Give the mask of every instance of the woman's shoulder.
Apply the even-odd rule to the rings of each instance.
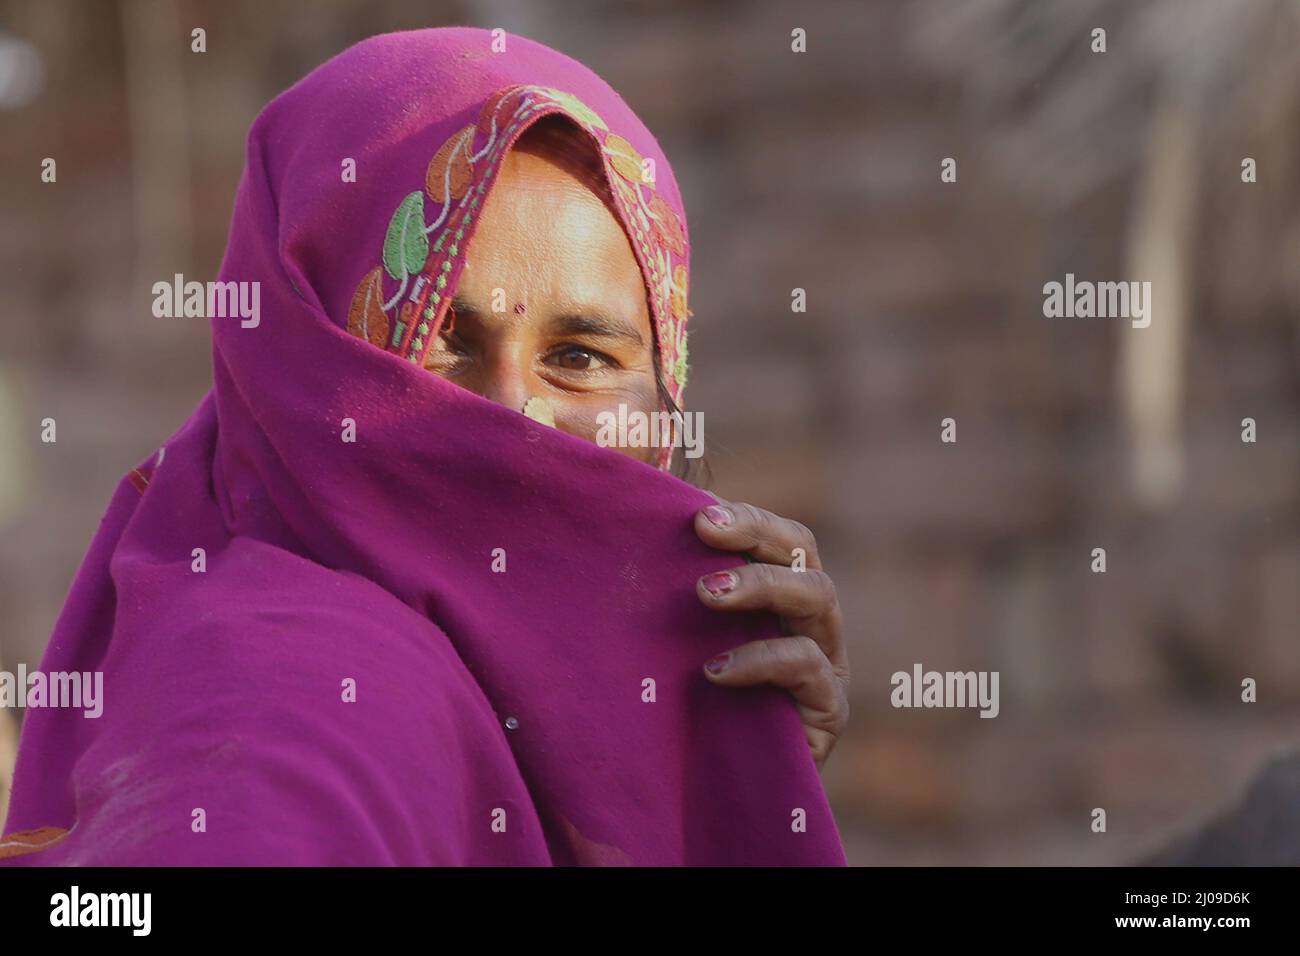
[[[189,573],[176,583],[169,603],[177,632],[216,635],[231,633],[293,633],[322,628],[369,630],[380,627],[393,632],[422,632],[431,625],[429,620],[362,575],[333,567],[266,543],[246,538],[234,538],[222,550],[205,555],[202,566],[192,565]]]
[[[438,665],[446,638],[431,620],[368,579],[253,539],[233,538],[224,548],[203,555],[203,563],[159,565],[119,576],[116,618],[104,665],[121,682],[136,683],[141,676],[184,686],[216,677],[232,688],[254,681],[327,681],[336,688],[357,671],[397,675],[402,670],[426,671]]]

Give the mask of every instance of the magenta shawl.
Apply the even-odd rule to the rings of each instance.
[[[213,318],[215,388],[178,433],[119,485],[54,630],[42,671],[103,671],[104,709],[96,720],[75,709],[28,709],[1,853],[13,864],[842,865],[840,842],[791,697],[777,689],[721,689],[701,675],[710,655],[778,630],[769,615],[723,615],[702,607],[693,586],[698,576],[739,562],[698,542],[691,519],[710,498],[666,473],[547,427],[449,384],[420,367],[454,285],[499,155],[534,118],[561,111],[597,143],[646,280],[665,370],[677,396],[684,382],[688,248],[680,194],[656,141],[614,91],[578,62],[516,35],[496,54],[488,31],[456,27],[374,37],[337,56],[271,103],[253,125],[220,280],[260,283],[260,324]],[[655,182],[636,184],[646,158],[655,160]],[[340,173],[354,159],[355,183]]]

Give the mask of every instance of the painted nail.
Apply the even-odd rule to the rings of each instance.
[[[710,522],[719,527],[730,527],[733,523],[733,516],[729,509],[716,505],[710,505],[704,509],[704,513]]]
[[[706,670],[710,673],[715,674],[720,674],[729,664],[733,656],[731,652],[726,652],[711,659],[704,665]]]
[[[705,575],[701,580],[702,584],[709,593],[715,596],[719,596],[733,590],[738,582],[737,576],[732,572],[726,570]]]

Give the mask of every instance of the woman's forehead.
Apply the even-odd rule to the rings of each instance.
[[[465,252],[465,266],[456,290],[470,303],[502,290],[511,309],[516,302],[546,304],[554,310],[569,308],[588,312],[594,306],[619,315],[649,319],[645,283],[626,231],[614,212],[563,159],[522,152],[504,160],[493,190],[489,195],[478,227]]]

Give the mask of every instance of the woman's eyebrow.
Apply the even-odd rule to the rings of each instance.
[[[627,323],[618,320],[596,307],[583,306],[571,311],[562,312],[552,317],[548,324],[548,331],[558,335],[588,335],[611,338],[620,338],[644,348],[645,340],[638,330]],[[470,318],[481,316],[483,312],[461,295],[454,295],[450,307],[460,315]]]
[[[467,315],[474,315],[478,314],[478,310],[464,298],[458,294],[453,297],[450,308],[459,313]]]
[[[590,335],[625,339],[639,346],[644,346],[645,342],[638,330],[624,322],[619,321],[599,311],[561,312],[549,322],[552,331],[564,335]]]

